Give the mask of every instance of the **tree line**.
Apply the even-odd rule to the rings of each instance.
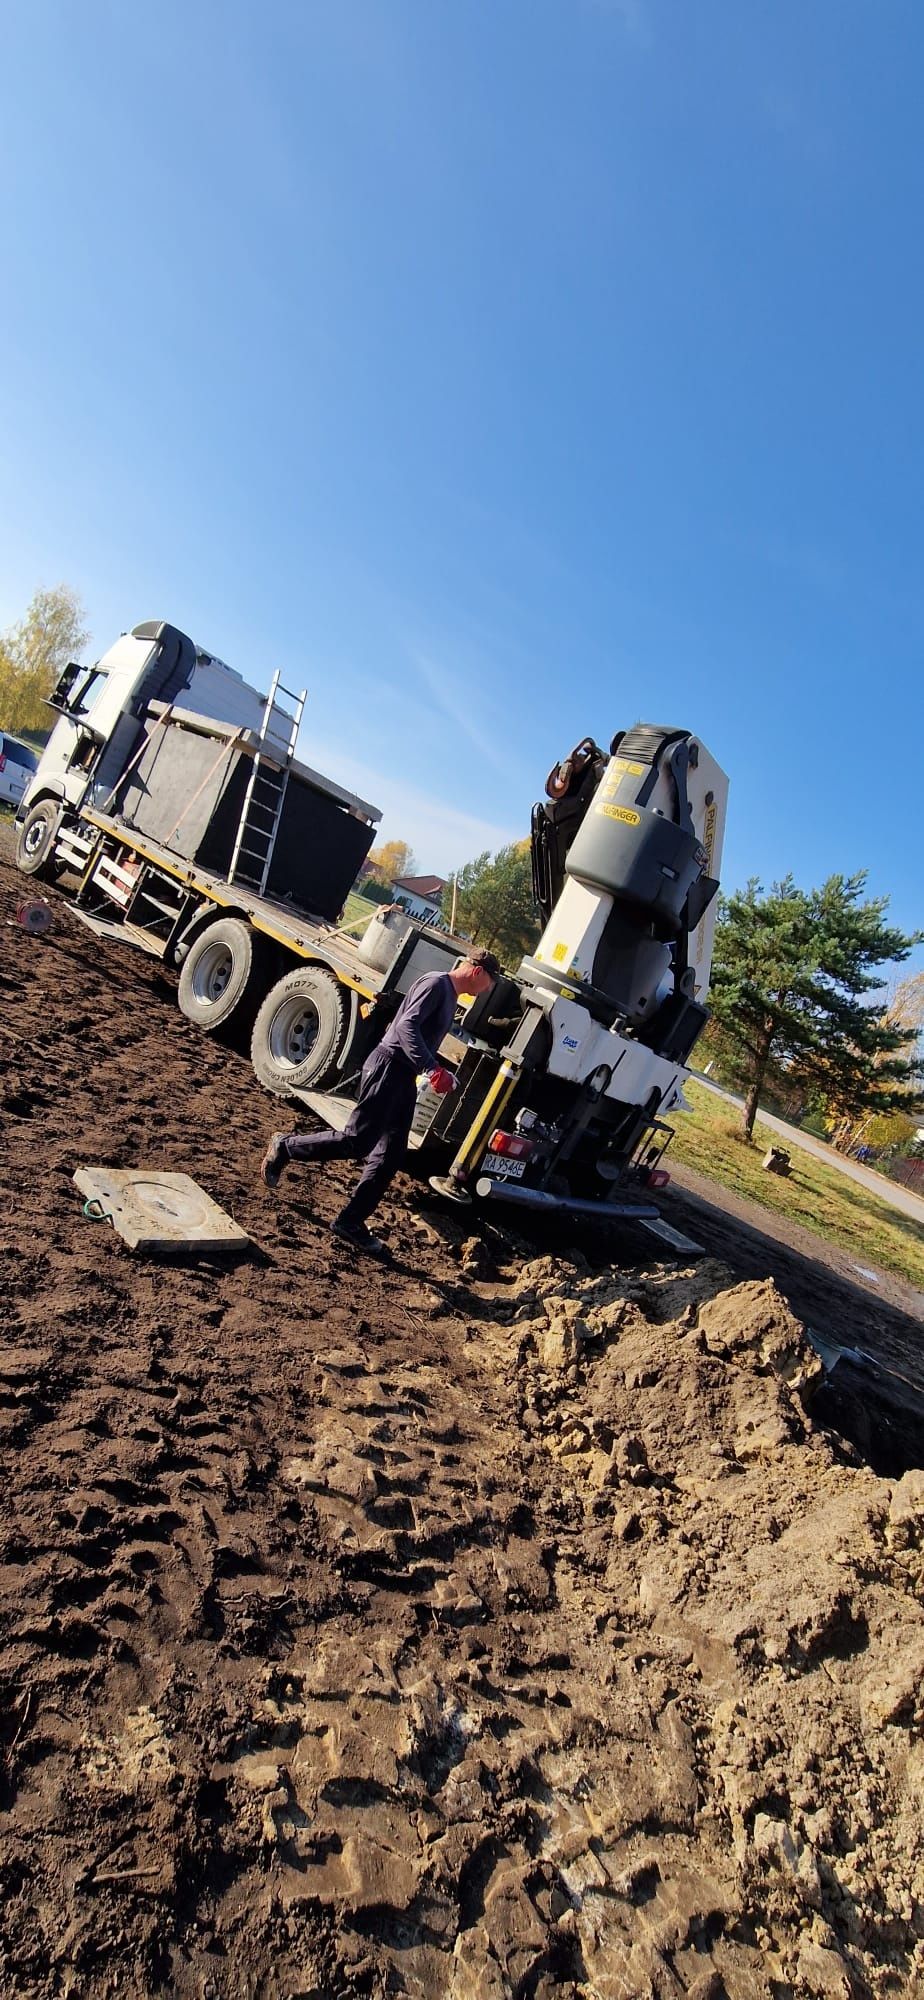
[[[924,1097],[924,972],[905,980],[891,993],[883,993],[886,969],[904,963],[924,932],[906,934],[888,922],[888,897],[867,897],[865,871],[850,876],[832,875],[819,888],[801,889],[790,875],[766,891],[757,880],[719,901],[709,1002],[712,1017],[696,1053],[713,1066],[718,1078],[744,1094],[743,1130],[750,1139],[761,1097],[772,1099],[791,1118],[813,1114],[843,1151],[874,1132],[909,1138]],[[22,619],[0,635],[0,730],[44,735],[49,725],[47,697],[69,659],[79,657],[88,639],[80,596],[64,584],[36,592]],[[529,839],[523,839],[463,863],[443,898],[443,914],[461,936],[496,953],[511,971],[538,940],[541,927],[533,898]],[[373,894],[389,896],[394,882],[416,871],[409,844],[396,839],[371,853]]]

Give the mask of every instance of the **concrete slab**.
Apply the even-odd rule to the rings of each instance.
[[[74,1182],[87,1201],[99,1205],[99,1213],[108,1219],[129,1248],[152,1251],[177,1251],[193,1246],[206,1251],[240,1249],[250,1245],[250,1238],[187,1174],[144,1170],[121,1170],[105,1167],[78,1167],[73,1176]]]

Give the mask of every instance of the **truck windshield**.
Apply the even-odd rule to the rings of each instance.
[[[99,697],[105,685],[107,677],[106,673],[97,666],[82,666],[67,690],[65,699],[66,711],[73,716],[81,716],[87,714]]]

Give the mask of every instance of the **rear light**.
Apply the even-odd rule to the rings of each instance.
[[[671,1177],[669,1171],[662,1169],[650,1169],[647,1175],[648,1185],[655,1188],[664,1187],[668,1185]]]
[[[487,1150],[492,1153],[513,1158],[529,1158],[534,1150],[534,1141],[522,1135],[506,1133],[498,1129],[489,1138]]]
[[[0,774],[5,770],[7,761],[6,755],[4,752],[0,752]]]

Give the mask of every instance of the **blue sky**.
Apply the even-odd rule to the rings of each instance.
[[[309,690],[302,753],[386,807],[385,833],[411,839],[421,868],[442,870],[524,831],[550,764],[588,731],[602,740],[640,717],[698,731],[732,779],[723,886],[793,873],[802,884],[863,867],[906,930],[922,922],[924,392],[921,371],[924,12],[916,0],[269,0],[6,2],[0,84],[0,176],[4,293],[0,335],[0,625],[17,617],[37,584],[68,580],[85,599],[97,651],[142,617],[169,617],[258,682],[274,669]]]

